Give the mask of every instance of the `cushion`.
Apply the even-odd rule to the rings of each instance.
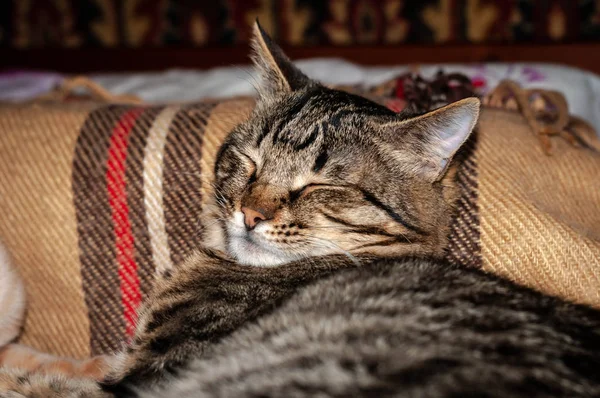
[[[30,306],[21,342],[52,353],[79,358],[114,351],[133,330],[136,320],[136,309],[151,288],[154,272],[178,264],[194,247],[202,222],[199,215],[209,196],[216,152],[229,131],[250,114],[254,103],[250,97],[175,105],[113,104],[96,101],[36,101],[28,103],[0,105],[0,238],[4,241],[26,283]],[[453,222],[447,256],[450,261],[496,273],[545,292],[600,308],[600,194],[597,177],[600,173],[600,156],[593,151],[573,146],[563,139],[553,139],[553,156],[548,156],[520,112],[484,107],[476,136],[466,146],[458,176],[461,189],[458,211]],[[396,108],[405,102],[387,99],[383,101]]]

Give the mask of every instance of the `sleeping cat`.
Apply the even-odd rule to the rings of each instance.
[[[460,268],[439,260],[446,244],[450,221],[457,196],[455,155],[470,135],[478,118],[479,100],[470,98],[420,116],[394,113],[363,98],[324,87],[299,71],[256,23],[254,40],[255,62],[262,75],[260,98],[250,119],[236,128],[220,149],[215,168],[215,225],[204,233],[207,244],[171,271],[158,276],[154,290],[143,306],[133,340],[116,356],[95,359],[94,374],[87,362],[70,366],[68,372],[5,369],[0,376],[0,396],[89,397],[134,396],[144,397],[275,396],[382,396],[433,397],[600,396],[600,314],[589,308],[564,302],[479,271]],[[10,346],[4,351],[3,364],[15,363],[23,347]],[[93,380],[99,369],[102,373],[99,384]],[[55,360],[55,371],[65,361]]]

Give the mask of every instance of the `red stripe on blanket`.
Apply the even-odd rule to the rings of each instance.
[[[134,253],[134,241],[127,202],[125,167],[130,134],[138,117],[142,114],[143,110],[138,108],[127,111],[116,124],[111,135],[107,164],[107,188],[114,228],[115,246],[123,309],[127,336],[131,336],[134,332],[137,319],[136,311],[141,301],[140,283],[137,273],[137,266]]]

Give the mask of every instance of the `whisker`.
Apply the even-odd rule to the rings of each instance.
[[[198,238],[203,232],[209,229],[215,225],[227,221],[227,219],[220,217],[215,217],[211,223],[205,224],[202,221],[204,220],[199,220],[196,227],[196,230],[194,238]]]
[[[310,229],[329,229],[345,231],[350,230],[350,227],[346,227],[342,226],[343,227],[337,226],[310,226]]]

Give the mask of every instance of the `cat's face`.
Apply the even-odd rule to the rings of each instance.
[[[242,264],[270,266],[318,255],[371,253],[383,256],[410,254],[439,254],[444,245],[456,191],[453,172],[447,170],[451,158],[470,133],[477,118],[478,101],[473,99],[418,118],[406,119],[363,98],[323,87],[300,73],[257,26],[255,40],[256,60],[266,82],[258,105],[249,120],[235,129],[221,148],[215,169],[216,197],[228,252]]]

